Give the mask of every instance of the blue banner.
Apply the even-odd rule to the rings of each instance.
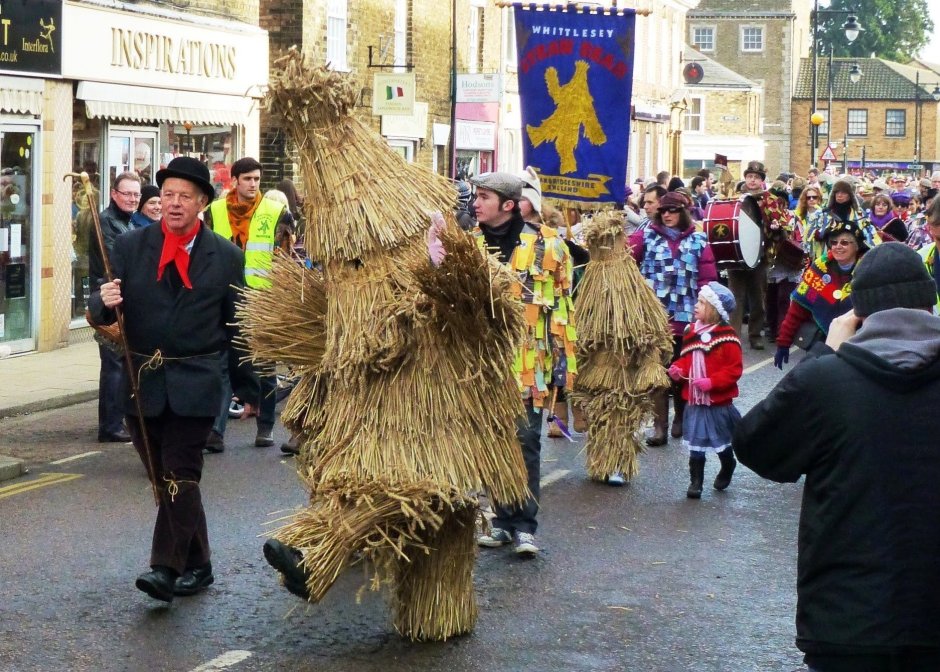
[[[543,197],[583,203],[620,203],[624,202],[632,91],[635,14],[633,10],[582,10],[573,5],[550,9],[538,6],[515,4],[514,9],[517,44],[519,89],[521,102],[524,163],[539,172]]]

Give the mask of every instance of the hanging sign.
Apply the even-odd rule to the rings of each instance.
[[[372,107],[373,115],[400,115],[409,116],[414,114],[415,102],[415,75],[413,71],[408,73],[375,73],[373,82]]]
[[[620,203],[624,202],[632,91],[635,12],[631,10],[582,9],[574,4],[548,10],[539,6],[515,4],[514,8],[517,42],[519,90],[522,115],[524,164],[533,166],[539,174],[543,196],[577,204]]]

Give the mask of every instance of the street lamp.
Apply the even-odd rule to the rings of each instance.
[[[812,24],[812,114],[817,114],[818,97],[817,86],[818,54],[818,44],[819,40],[818,29],[819,14],[839,14],[848,13],[843,10],[819,9],[819,0],[814,0],[814,8],[811,14]],[[849,44],[853,43],[864,29],[858,21],[856,14],[849,14],[848,19],[842,27]],[[818,124],[814,124],[812,135],[812,164],[817,165],[818,135]],[[830,44],[830,59],[832,48]]]
[[[914,164],[920,166],[921,158],[921,139],[922,127],[920,71],[917,69],[915,79],[915,157]],[[940,102],[940,84],[935,84],[931,96],[936,102]],[[924,84],[925,87],[929,87],[929,84]],[[922,170],[922,167],[913,170]]]
[[[191,156],[194,152],[194,147],[192,143],[191,135],[191,131],[194,126],[192,122],[187,121],[182,124],[187,133],[187,140],[188,150],[186,153],[187,156]]]
[[[848,106],[846,106],[846,131],[843,140],[843,169],[845,173],[849,173],[847,154],[847,150],[849,130],[849,121]],[[858,63],[853,63],[849,71],[849,79],[854,84],[859,82],[863,74]],[[830,80],[830,109],[831,107],[831,91],[832,83]]]

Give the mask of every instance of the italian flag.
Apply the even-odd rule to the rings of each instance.
[[[404,97],[403,87],[397,86],[386,86],[386,100],[390,100]]]

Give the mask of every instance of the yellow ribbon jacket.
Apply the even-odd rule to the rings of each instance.
[[[527,328],[526,337],[513,363],[513,373],[525,398],[531,398],[535,407],[540,408],[545,404],[554,371],[557,379],[560,370],[565,371],[564,384],[570,390],[577,372],[575,354],[576,332],[572,297],[573,263],[567,246],[554,227],[527,223],[520,235],[520,243],[514,250],[507,266],[519,281],[513,285],[514,296],[524,303]],[[478,228],[475,233],[478,247],[486,253],[485,239]]]

